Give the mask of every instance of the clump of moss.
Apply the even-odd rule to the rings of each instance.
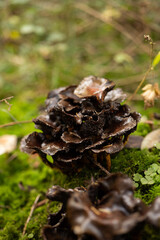
[[[116,172],[121,171],[124,173],[128,174],[131,178],[132,177],[134,173],[140,173],[140,174],[148,168],[151,164],[156,163],[159,161],[160,156],[160,152],[156,150],[154,150],[150,151],[146,149],[142,150],[134,149],[123,149],[123,150],[112,158],[112,169],[111,167],[112,172]]]
[[[160,185],[156,185],[158,184],[154,185],[152,188],[151,187],[149,191],[150,197],[152,199],[148,199],[151,201],[153,200],[158,196],[160,196]]]
[[[159,240],[160,232],[160,230],[158,229],[156,229],[148,224],[149,225],[146,225],[142,233],[142,239],[147,240]]]
[[[85,169],[78,173],[73,176],[68,177],[57,170],[53,170],[49,168],[39,161],[37,157],[31,158],[17,150],[14,153],[16,157],[12,161],[8,161],[10,155],[6,154],[1,156],[0,163],[0,167],[1,171],[0,176],[0,186],[1,184],[0,193],[0,239],[4,240],[19,239],[23,240],[30,239],[42,239],[40,230],[47,221],[47,219],[49,212],[56,212],[58,207],[55,203],[51,205],[49,203],[45,205],[35,209],[31,219],[27,226],[26,234],[22,236],[23,229],[31,208],[34,202],[37,195],[41,194],[40,201],[45,199],[45,195],[48,188],[54,184],[58,184],[66,188],[73,188],[77,186],[83,186],[87,185],[93,175],[97,179],[101,174],[100,169],[96,172],[92,168],[91,170]],[[20,189],[19,184],[21,183],[24,189]]]
[[[51,172],[53,172],[41,163],[38,167],[34,167],[37,159],[32,159],[32,162],[23,154],[18,151],[14,153],[16,157],[12,161],[8,161],[10,155],[3,155],[0,160],[0,167],[1,171],[0,178],[0,186],[1,184],[0,193],[0,209],[1,207],[0,216],[0,239],[19,239],[22,235],[23,228],[29,214],[31,206],[32,206],[37,195],[41,192],[42,199],[44,199],[46,190],[53,180]],[[47,214],[43,215],[43,207],[40,209],[36,209],[34,213],[33,217],[27,228],[27,235],[29,230],[35,232],[37,239],[39,239],[40,233],[39,234],[40,225],[40,221],[43,222],[42,219],[43,218],[45,223],[47,218]],[[23,185],[24,189],[19,188],[20,181]]]
[[[120,171],[128,175],[133,179],[134,174],[137,173],[144,175],[144,171],[148,169],[153,163],[159,163],[160,155],[160,151],[156,149],[154,149],[150,151],[146,149],[142,150],[134,149],[125,149],[118,153],[112,160],[112,172],[118,172]],[[154,198],[160,195],[160,189],[158,185],[158,183],[156,183],[152,185],[142,185],[137,188],[135,193],[136,197],[140,198],[148,204],[152,202]]]
[[[19,239],[20,235],[20,234],[16,227],[15,228],[15,223],[12,223],[8,222],[5,226],[3,230],[3,231],[0,232],[0,237],[1,237],[0,239],[3,240],[8,240]]]

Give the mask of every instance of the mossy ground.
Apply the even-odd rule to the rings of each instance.
[[[81,172],[68,177],[57,170],[53,170],[44,165],[41,161],[38,156],[29,156],[20,152],[18,148],[11,154],[5,154],[1,156],[0,161],[0,240],[27,239],[42,239],[41,234],[41,227],[47,223],[47,217],[50,212],[56,212],[59,206],[55,203],[47,203],[42,206],[35,209],[30,221],[29,221],[25,235],[22,236],[23,229],[31,208],[38,194],[42,194],[39,201],[44,200],[47,189],[53,185],[59,185],[66,188],[80,186],[87,186],[92,176],[96,179],[104,174],[100,170],[90,169],[84,169]],[[160,156],[160,151],[156,149],[149,150],[125,149],[112,157],[112,165],[111,172],[122,172],[129,175],[132,179],[134,173],[139,173],[143,175],[143,173],[151,164],[155,163],[159,164]],[[2,109],[5,109],[6,111],[2,111],[3,117],[0,121],[2,123],[11,121],[11,118],[16,118],[19,112],[23,113],[26,110],[26,114],[22,120],[37,116],[38,110],[31,114],[32,110],[43,103],[44,99],[40,98],[36,98],[35,104],[30,105],[30,111],[27,112],[28,105],[32,99],[26,100],[26,103],[20,103],[20,99],[14,102],[10,112],[6,114],[7,109],[7,105],[3,105]],[[143,200],[148,204],[152,202],[155,197],[160,195],[160,183],[155,183],[157,184],[142,186],[141,184],[136,190],[135,195]],[[6,129],[2,129],[2,135],[6,133],[18,135],[20,141],[22,132],[26,135],[34,129],[34,124],[30,124],[12,126]],[[142,234],[145,239],[159,240],[158,232],[147,226]],[[146,124],[140,123],[136,133],[144,136],[152,129]]]

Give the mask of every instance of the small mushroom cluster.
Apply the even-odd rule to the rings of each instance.
[[[90,164],[92,160],[98,157],[98,161],[103,161],[106,157],[108,155],[118,152],[123,148],[129,134],[135,131],[138,122],[140,118],[140,114],[135,112],[130,112],[129,106],[120,104],[126,97],[120,88],[113,90],[115,84],[107,79],[90,76],[82,80],[83,81],[77,86],[71,86],[57,89],[50,92],[46,101],[46,112],[32,121],[35,123],[36,128],[40,129],[43,132],[34,132],[23,139],[21,145],[22,151],[29,153],[38,153],[42,159],[44,163],[53,168],[55,167],[60,169],[63,173],[70,173],[71,170],[76,171],[80,169],[85,165]],[[53,161],[47,160],[47,154],[52,157]],[[108,166],[105,167],[109,169],[110,162],[108,160]]]
[[[58,201],[62,203],[62,206],[60,211],[49,216],[49,223],[43,229],[42,234],[44,240],[132,240],[140,239],[140,234],[146,223],[148,223],[155,227],[160,228],[160,197],[156,199],[148,208],[141,200],[134,197],[134,188],[132,180],[125,175],[117,173],[110,175],[110,176],[99,180],[89,185],[87,189],[81,188],[70,189],[66,190],[58,186],[54,186],[48,191],[47,196],[51,201]]]

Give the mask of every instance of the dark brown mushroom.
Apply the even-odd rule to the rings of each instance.
[[[83,80],[78,86],[71,86],[54,90],[49,93],[46,102],[46,114],[40,116],[33,120],[37,128],[43,132],[41,133],[32,133],[22,141],[21,147],[22,151],[29,153],[37,152],[41,156],[42,160],[52,168],[56,167],[60,169],[65,173],[75,172],[88,164],[93,166],[93,155],[97,154],[97,160],[101,165],[99,155],[100,153],[104,160],[107,155],[120,151],[124,146],[128,135],[134,131],[140,118],[140,114],[136,113],[137,112],[132,113],[127,105],[122,105],[119,103],[125,99],[125,95],[120,88],[113,90],[115,84],[107,79],[90,76]],[[53,162],[47,160],[47,155],[49,155],[53,158]]]
[[[51,214],[49,218],[49,224],[43,228],[43,239],[48,240],[62,239],[71,240],[115,240],[119,239],[124,240],[138,240],[141,235],[141,231],[147,223],[155,227],[160,228],[160,197],[153,202],[151,206],[145,205],[141,200],[134,197],[134,188],[132,180],[125,175],[118,173],[110,175],[110,176],[99,180],[89,185],[87,189],[79,188],[66,190],[57,186],[51,188],[46,196],[53,201],[59,201],[62,203],[62,207],[60,211],[54,214]]]

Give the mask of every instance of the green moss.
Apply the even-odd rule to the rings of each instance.
[[[12,223],[8,222],[4,228],[4,230],[2,231],[0,231],[0,237],[1,237],[0,239],[3,240],[8,240],[19,239],[20,235],[20,233],[17,229],[15,223]]]
[[[35,97],[32,93],[33,97],[29,97],[24,94],[24,96],[17,96],[10,101],[12,105],[11,109],[9,111],[8,109],[8,105],[4,104],[5,103],[1,104],[0,113],[1,118],[0,119],[0,125],[2,124],[6,124],[10,122],[22,121],[31,120],[37,116],[39,111],[39,105],[44,105],[44,102],[45,96],[41,97]],[[34,125],[33,123],[29,123],[27,124],[18,124],[7,128],[1,128],[1,130],[0,135],[7,134],[15,134],[19,137],[21,137],[35,130]]]
[[[112,172],[116,172],[121,171],[127,174],[131,177],[132,177],[134,173],[143,173],[143,171],[147,170],[148,167],[153,163],[157,163],[159,160],[160,156],[160,152],[156,150],[154,150],[150,151],[146,149],[142,150],[134,149],[123,149],[122,151],[117,154],[113,157],[112,158],[112,166],[111,170]]]
[[[16,156],[12,161],[8,161],[8,155],[3,155],[0,161],[0,166],[2,170],[0,177],[0,182],[1,186],[0,191],[0,206],[2,206],[0,216],[0,224],[1,228],[0,233],[0,239],[20,239],[23,228],[29,214],[31,207],[33,204],[37,195],[41,192],[41,199],[45,199],[45,193],[49,186],[53,184],[54,176],[53,171],[46,166],[41,162],[39,158],[30,158],[25,154],[18,151],[14,151]],[[31,220],[28,225],[26,235],[33,231],[35,239],[39,239],[39,231],[41,227],[41,224],[45,224],[47,221],[47,217],[48,213],[46,209],[47,205],[35,210]],[[23,185],[24,189],[21,189],[19,186],[20,181]],[[35,165],[38,164],[38,166]]]
[[[151,198],[150,201],[152,201],[158,196],[160,196],[160,183],[159,185],[155,185],[151,188],[149,189],[150,197]]]
[[[112,169],[111,167],[112,172],[118,172],[120,171],[128,175],[133,179],[133,174],[138,173],[142,175],[144,175],[144,171],[148,169],[153,163],[159,163],[160,155],[160,151],[156,149],[154,149],[150,151],[146,149],[142,150],[134,149],[123,149],[122,151],[112,158]],[[160,196],[160,192],[159,183],[157,182],[152,185],[142,185],[137,188],[136,187],[135,196],[141,199],[148,204],[149,204],[153,201],[155,197]]]
[[[160,233],[160,229],[158,229],[154,228],[149,225],[146,225],[141,235],[142,237],[142,239],[149,240],[159,240]]]

